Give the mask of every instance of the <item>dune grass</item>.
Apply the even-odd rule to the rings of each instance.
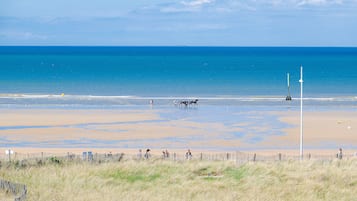
[[[0,190],[0,201],[14,201],[14,196],[13,195]]]
[[[303,201],[310,200],[341,200],[352,201],[357,200],[357,159],[353,160],[315,161],[300,162],[296,161],[276,162],[264,162],[248,163],[237,167],[234,162],[224,161],[183,161],[179,162],[159,160],[139,161],[129,160],[113,163],[92,164],[88,163],[52,163],[43,165],[23,167],[7,166],[1,167],[0,178],[28,185],[28,200],[33,201],[57,200],[66,201],[83,201],[146,200],[236,200],[299,200]]]

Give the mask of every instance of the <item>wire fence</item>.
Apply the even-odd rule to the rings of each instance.
[[[15,153],[10,156],[4,154],[0,155],[0,166],[7,164],[11,164],[16,166],[23,167],[30,165],[39,165],[47,163],[62,163],[67,161],[78,162],[91,162],[95,163],[116,162],[124,160],[155,160],[159,159],[177,161],[193,160],[204,161],[230,161],[235,162],[238,164],[243,164],[247,162],[266,162],[281,161],[300,160],[300,156],[298,155],[287,154],[282,152],[274,154],[248,153],[236,151],[236,152],[215,153],[199,152],[191,154],[179,153],[163,153],[162,155],[138,152],[137,154],[111,153],[95,153],[88,151],[81,154],[76,154],[68,152],[66,153],[44,153],[46,152],[25,154],[21,153]],[[308,153],[303,156],[304,160],[332,160],[337,158],[337,154],[314,154]],[[343,159],[357,158],[357,156],[352,154],[343,155]]]

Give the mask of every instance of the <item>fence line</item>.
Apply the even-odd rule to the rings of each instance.
[[[15,196],[14,200],[17,201],[26,201],[27,189],[26,185],[23,184],[13,183],[12,182],[0,179],[0,189],[4,190],[4,191],[12,193]]]
[[[39,165],[50,162],[53,163],[58,163],[68,161],[84,162],[84,161],[101,163],[104,162],[112,162],[131,159],[137,160],[146,159],[142,153],[138,154],[111,153],[103,154],[88,152],[84,152],[87,154],[75,154],[71,153],[55,154],[40,152],[42,153],[22,154],[15,153],[10,162],[9,160],[5,155],[0,156],[0,168],[1,166],[1,162],[8,163],[12,163],[18,166],[25,166],[31,162],[34,162]],[[237,152],[215,153],[204,153],[198,152],[189,157],[181,153],[171,153],[168,155],[150,155],[151,159],[161,159],[177,161],[190,160],[213,161],[232,161],[238,164],[242,164],[247,162],[280,161],[299,160],[299,154],[295,155],[279,153],[268,155],[269,154],[246,153],[235,151]],[[336,155],[332,154],[312,154],[308,153],[304,155],[304,160],[332,160],[336,158]],[[357,158],[355,155],[344,155],[344,158]]]

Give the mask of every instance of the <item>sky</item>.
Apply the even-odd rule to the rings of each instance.
[[[0,0],[0,45],[52,45],[117,46],[348,46],[357,46],[357,0],[199,0],[44,0]]]

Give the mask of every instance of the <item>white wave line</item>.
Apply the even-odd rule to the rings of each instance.
[[[122,96],[109,96],[87,95],[65,95],[43,94],[0,94],[0,99],[57,99],[55,100],[61,99],[66,100],[79,99],[96,100],[94,99],[107,100],[115,100],[119,99],[126,100],[191,100],[195,99],[204,100],[215,100],[250,101],[280,101],[285,100],[285,97],[271,96],[250,97],[224,96],[225,97],[219,96],[204,97],[194,96],[172,96],[162,97],[158,96],[152,97],[146,97],[126,95]],[[357,96],[342,96],[340,97],[306,97],[302,100],[319,101],[357,101]],[[296,100],[300,100],[300,98],[292,98]]]

